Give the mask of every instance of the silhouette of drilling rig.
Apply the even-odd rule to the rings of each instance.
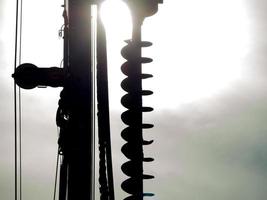
[[[63,68],[39,68],[30,63],[25,63],[17,67],[13,76],[17,85],[25,89],[30,89],[40,86],[63,87],[60,96],[56,118],[57,127],[61,128],[58,141],[59,153],[62,157],[60,169],[59,192],[59,200],[94,200],[92,191],[93,151],[93,120],[94,112],[93,107],[94,101],[93,86],[94,80],[92,59],[92,27],[90,6],[96,5],[98,14],[97,21],[96,54],[97,65],[96,74],[98,131],[99,153],[99,170],[100,200],[115,200],[114,193],[110,133],[109,104],[106,41],[105,29],[99,16],[99,8],[103,0],[66,0],[63,6],[64,28],[63,27],[64,51]],[[122,138],[126,141],[122,148],[122,152],[129,160],[121,166],[122,172],[130,177],[121,184],[122,189],[130,195],[123,200],[141,200],[145,197],[155,194],[143,192],[143,180],[155,178],[153,176],[144,174],[143,169],[143,162],[152,162],[153,158],[145,157],[143,153],[143,145],[150,145],[154,140],[149,141],[143,140],[143,129],[153,128],[153,124],[143,124],[142,116],[143,112],[150,112],[154,108],[142,106],[142,96],[151,95],[152,91],[142,89],[142,79],[151,78],[152,74],[142,74],[142,64],[152,62],[151,58],[142,57],[142,48],[153,44],[141,40],[141,29],[144,19],[155,14],[158,10],[158,4],[164,2],[160,0],[124,0],[129,6],[132,16],[133,27],[132,38],[126,41],[127,45],[122,49],[121,54],[127,61],[122,65],[121,70],[127,77],[122,81],[121,87],[128,93],[121,98],[122,105],[128,109],[121,116],[122,121],[128,126],[121,133]]]

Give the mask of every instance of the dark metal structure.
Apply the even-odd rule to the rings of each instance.
[[[64,21],[63,38],[64,36],[64,64],[63,68],[37,68],[35,65],[28,63],[23,64],[18,67],[13,75],[17,84],[24,89],[31,89],[37,86],[63,87],[58,105],[56,121],[57,125],[60,129],[60,135],[58,140],[59,152],[62,156],[62,161],[60,171],[59,200],[94,200],[92,193],[93,185],[92,177],[93,165],[93,119],[95,114],[93,109],[94,99],[94,92],[93,88],[94,82],[92,55],[92,39],[91,6],[96,5],[98,10],[96,51],[97,57],[97,72],[96,70],[98,125],[99,153],[100,160],[99,167],[100,200],[114,200],[114,193],[110,138],[108,87],[106,44],[105,31],[102,23],[99,17],[99,6],[102,1],[92,0],[66,0],[63,13]],[[122,72],[128,77],[122,82],[121,86],[127,93],[121,100],[122,103],[128,110],[122,114],[122,121],[129,126],[122,131],[122,137],[128,142],[122,147],[122,151],[129,161],[122,165],[122,171],[130,178],[122,183],[122,189],[131,195],[124,200],[141,200],[145,196],[152,196],[153,193],[143,193],[143,179],[149,179],[154,177],[150,175],[143,174],[143,162],[149,162],[154,159],[144,157],[143,152],[143,145],[151,144],[154,141],[144,141],[142,135],[143,128],[150,128],[154,125],[142,123],[142,113],[151,111],[154,109],[142,106],[142,96],[152,94],[151,91],[142,90],[142,79],[152,77],[150,74],[143,74],[141,69],[142,63],[149,63],[153,59],[141,57],[141,48],[146,47],[151,45],[151,43],[141,41],[141,27],[145,18],[156,13],[158,9],[158,4],[163,2],[160,0],[125,0],[129,7],[132,13],[133,23],[133,31],[132,38],[127,41],[127,46],[122,49],[122,55],[127,61],[122,66]]]
[[[145,157],[143,151],[143,145],[150,145],[154,140],[149,141],[143,140],[143,129],[153,128],[153,124],[143,124],[143,112],[149,112],[153,110],[153,108],[143,106],[142,100],[142,96],[147,95],[151,95],[152,91],[142,89],[142,79],[150,78],[152,75],[142,73],[142,63],[151,63],[153,59],[142,57],[142,47],[147,47],[153,45],[149,42],[143,42],[141,38],[141,27],[145,18],[156,13],[158,9],[158,4],[163,2],[159,0],[155,1],[151,0],[141,1],[125,0],[127,4],[128,4],[132,14],[133,30],[131,40],[127,40],[127,44],[121,51],[122,55],[127,61],[122,66],[122,72],[128,77],[122,81],[121,86],[127,93],[121,100],[122,105],[128,109],[121,116],[122,120],[128,127],[123,130],[121,134],[124,139],[127,143],[123,145],[122,150],[123,154],[130,160],[122,165],[122,170],[129,178],[122,183],[122,189],[131,195],[124,199],[127,200],[141,200],[145,196],[153,196],[153,193],[147,193],[143,191],[143,179],[151,179],[155,176],[144,174],[143,169],[143,162],[150,162],[154,160],[153,158]]]

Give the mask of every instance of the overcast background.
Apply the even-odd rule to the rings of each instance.
[[[147,19],[144,24],[144,39],[153,42],[153,46],[146,49],[143,54],[154,59],[153,63],[144,66],[144,71],[151,73],[155,76],[144,83],[144,88],[152,89],[155,94],[144,100],[144,104],[155,107],[155,111],[144,116],[146,122],[155,123],[155,128],[145,132],[143,137],[156,140],[153,144],[145,148],[145,155],[154,157],[156,161],[145,166],[145,172],[155,175],[155,179],[145,183],[145,192],[156,192],[155,200],[173,200],[177,199],[188,200],[265,200],[267,196],[267,102],[267,36],[267,0],[165,0],[157,15]],[[52,199],[53,193],[57,144],[57,129],[55,123],[55,116],[60,89],[47,88],[27,91],[22,90],[22,155],[23,199],[31,200],[35,199],[42,200]],[[0,198],[6,200],[14,199],[14,139],[13,82],[10,76],[13,72],[15,17],[15,1],[0,0],[0,110],[1,114],[0,123],[1,136],[0,145]],[[22,62],[31,62],[41,67],[59,66],[62,59],[62,40],[58,36],[58,32],[63,22],[62,16],[61,0],[23,0]],[[108,37],[111,116],[115,183],[117,200],[127,195],[121,191],[120,184],[125,177],[120,170],[121,164],[126,160],[120,151],[124,141],[120,138],[120,133],[124,126],[120,120],[120,114],[124,110],[120,103],[122,92],[119,84],[123,77],[119,66],[124,62],[120,55],[120,49],[124,45],[122,41],[130,37],[129,15],[123,5],[115,3],[121,7],[106,7],[106,22]]]

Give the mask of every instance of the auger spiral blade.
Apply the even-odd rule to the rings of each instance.
[[[144,157],[143,146],[152,144],[154,140],[143,140],[143,130],[152,128],[154,124],[147,123],[143,123],[143,113],[153,111],[153,108],[148,106],[143,106],[142,100],[144,96],[152,95],[154,93],[149,90],[144,90],[142,87],[142,80],[154,77],[150,74],[146,74],[142,73],[142,64],[151,63],[153,60],[147,57],[142,57],[142,48],[151,46],[152,42],[142,41],[141,38],[141,27],[145,18],[154,15],[158,10],[158,4],[164,2],[161,0],[124,0],[128,5],[132,14],[133,30],[131,39],[124,41],[128,44],[121,49],[121,55],[127,60],[121,67],[122,73],[127,76],[121,83],[121,87],[126,93],[121,99],[121,104],[127,109],[121,116],[122,121],[128,126],[122,131],[121,136],[126,142],[121,149],[122,152],[129,160],[121,166],[123,173],[129,177],[129,178],[122,182],[121,186],[124,191],[131,194],[123,200],[143,200],[144,197],[150,197],[155,195],[152,193],[147,193],[143,191],[143,179],[153,179],[154,175],[144,174],[143,166],[143,162],[152,162],[154,159],[150,157]]]
[[[140,200],[145,196],[152,196],[155,194],[149,193],[143,193],[143,179],[151,179],[155,177],[153,175],[143,174],[143,162],[151,162],[155,159],[148,157],[144,157],[143,152],[143,146],[152,144],[154,140],[143,140],[143,129],[148,129],[153,127],[153,124],[144,124],[142,121],[142,113],[154,111],[152,107],[144,106],[142,104],[142,97],[153,94],[153,92],[149,90],[142,90],[142,79],[147,79],[153,77],[151,74],[143,74],[140,70],[143,63],[151,63],[153,59],[140,56],[141,48],[151,46],[152,43],[148,42],[141,42],[135,43],[129,40],[128,40],[126,46],[121,50],[122,55],[127,61],[122,66],[122,71],[127,77],[122,81],[121,86],[123,90],[127,92],[122,98],[121,101],[122,105],[128,109],[121,115],[122,121],[128,126],[122,131],[121,136],[127,143],[122,146],[121,152],[130,160],[123,164],[121,168],[124,174],[126,174],[129,178],[123,182],[121,186],[123,190],[132,195],[124,199],[125,200],[129,199]]]

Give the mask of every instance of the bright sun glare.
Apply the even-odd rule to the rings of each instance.
[[[176,3],[166,1],[160,8],[158,13],[159,17],[154,21],[153,17],[144,24],[145,35],[150,36],[156,41],[151,41],[160,49],[152,49],[149,56],[154,58],[155,62],[151,63],[155,77],[150,86],[157,89],[156,94],[152,99],[158,99],[154,102],[162,108],[162,105],[174,107],[184,103],[192,102],[215,95],[220,93],[242,77],[242,61],[248,50],[248,41],[249,31],[247,23],[247,15],[244,4],[241,0],[205,0],[201,1],[197,0],[177,0]],[[104,5],[102,11],[102,16],[108,33],[115,33],[108,36],[111,42],[116,41],[111,38],[121,37],[121,40],[128,39],[119,34],[118,30],[128,30],[128,36],[131,26],[131,22],[129,13],[125,4],[117,0],[108,0]]]
[[[154,78],[144,81],[144,89],[153,89],[155,94],[148,98],[154,106],[160,108],[172,108],[177,107],[184,103],[188,103],[198,101],[225,92],[227,88],[233,87],[234,83],[243,77],[242,63],[246,54],[249,49],[249,33],[248,18],[244,1],[240,0],[181,0],[169,1],[165,0],[163,4],[159,6],[159,12],[155,15],[145,20],[143,27],[143,35],[146,40],[153,42],[154,46],[144,49],[144,55],[153,58],[154,62],[144,65],[143,69],[147,73],[153,74]],[[45,4],[40,6],[43,10],[31,9],[39,6],[39,1],[28,0],[24,5],[27,10],[24,14],[23,49],[23,62],[32,62],[38,65],[40,62],[43,67],[48,66],[52,63],[60,63],[59,58],[61,58],[61,45],[57,45],[57,50],[53,46],[54,51],[50,51],[52,44],[61,44],[62,40],[55,40],[55,42],[46,42],[54,38],[58,29],[58,24],[62,24],[62,18],[58,17],[58,14],[63,9],[55,7],[53,12],[57,17],[53,16],[47,16],[44,11],[52,9]],[[121,57],[120,52],[121,48],[126,44],[123,41],[130,38],[131,34],[131,17],[126,4],[121,0],[107,0],[103,2],[101,14],[107,31],[109,72],[111,95],[111,105],[120,106],[119,99],[123,93],[119,83],[124,79],[120,67],[125,60]],[[40,41],[40,33],[45,33]],[[39,48],[37,52],[31,50]],[[45,29],[54,30],[49,32]]]
[[[248,50],[248,41],[249,31],[247,23],[247,14],[243,2],[239,0],[233,1],[227,0],[223,1],[219,0],[205,0],[201,1],[193,0],[185,1],[179,0],[176,7],[169,8],[164,20],[169,19],[175,15],[175,19],[172,18],[170,25],[163,25],[163,26],[168,37],[159,41],[167,55],[162,53],[155,55],[159,58],[158,77],[159,81],[156,88],[161,91],[157,98],[161,96],[166,98],[155,102],[160,106],[164,101],[164,105],[178,106],[184,103],[188,103],[206,99],[221,94],[231,87],[234,83],[242,78],[242,62]]]
[[[177,95],[174,99],[178,101],[185,102],[195,101],[204,97],[208,97],[221,92],[221,90],[229,86],[235,81],[242,77],[242,73],[241,62],[247,51],[248,28],[246,23],[247,18],[242,1],[216,1],[205,0],[200,2],[192,0],[190,1],[180,1],[182,2],[177,11],[175,34],[175,48],[170,49],[175,59],[172,64],[173,80],[177,81],[176,86]]]
[[[120,37],[129,37],[129,34],[131,30],[132,25],[131,21],[131,17],[127,5],[120,0],[107,0],[109,1],[105,1],[101,7],[101,16],[103,21],[105,25],[105,27],[109,34],[107,34],[107,38],[112,42],[112,39]],[[123,41],[123,38],[119,38],[122,39]]]

